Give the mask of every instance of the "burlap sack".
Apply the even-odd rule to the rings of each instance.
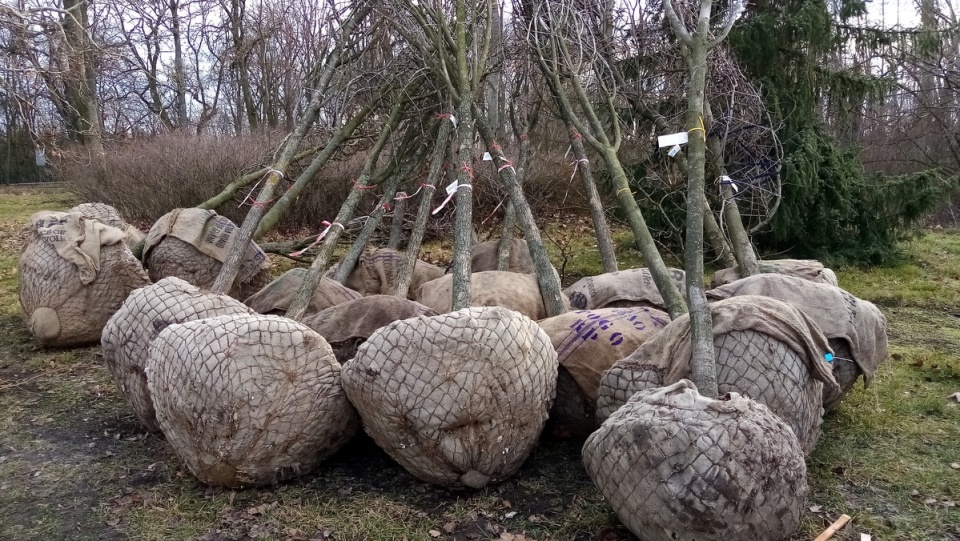
[[[744,295],[711,304],[719,393],[738,392],[768,407],[791,427],[806,453],[812,452],[820,433],[823,385],[838,391],[831,367],[824,359],[824,354],[830,351],[826,339],[818,327],[801,311],[785,303],[766,297]],[[597,403],[597,414],[600,421],[607,418],[637,391],[671,384],[689,377],[691,353],[689,316],[685,315],[673,321],[629,356],[611,367],[601,378]]]
[[[150,284],[146,273],[123,242],[124,233],[99,221],[85,218],[79,213],[42,211],[30,217],[26,243],[19,259],[18,280],[19,301],[30,332],[42,345],[62,347],[98,343],[104,326],[132,290]]]
[[[433,310],[417,302],[389,295],[374,295],[353,300],[329,308],[305,318],[302,322],[325,338],[332,348],[339,362],[343,364],[353,358],[360,344],[370,337],[376,330],[393,322],[420,316],[434,316],[439,315]]]
[[[758,261],[760,273],[774,273],[792,276],[817,283],[839,286],[835,273],[830,269],[825,267],[821,262],[813,260],[783,259],[781,260],[772,260]],[[715,288],[741,279],[737,267],[733,267],[716,271],[713,276],[711,282],[711,287]]]
[[[104,203],[84,203],[71,208],[68,212],[72,213],[76,212],[82,214],[84,217],[98,220],[105,224],[123,231],[126,235],[124,241],[127,246],[131,249],[145,239],[145,235],[135,227],[123,220],[118,211],[113,207]]]
[[[262,314],[285,315],[287,310],[300,288],[307,272],[306,268],[295,268],[286,272],[246,299],[244,303],[255,311]],[[306,314],[314,314],[336,305],[361,298],[361,294],[327,277],[322,277],[315,288],[307,309]]]
[[[472,248],[471,265],[471,272],[497,271],[497,251],[500,242],[499,238],[475,244]],[[532,274],[536,272],[526,240],[514,238],[511,241],[510,259],[507,271],[519,273]]]
[[[742,279],[708,291],[707,296],[711,301],[746,295],[760,295],[781,300],[801,310],[815,322],[827,338],[844,342],[847,354],[842,355],[834,350],[833,370],[841,391],[841,396],[824,395],[825,409],[828,402],[831,410],[851,390],[856,378],[850,381],[851,367],[847,366],[852,360],[864,377],[864,385],[868,385],[874,376],[878,365],[886,358],[888,345],[885,317],[874,304],[857,298],[840,288],[780,274],[761,274]],[[843,383],[837,376],[840,371],[844,372]]]
[[[637,268],[583,278],[563,291],[570,300],[571,307],[577,309],[592,309],[617,306],[646,306],[665,311],[666,306],[649,270],[645,268]],[[669,271],[681,292],[685,292],[685,274],[683,270],[670,268]]]
[[[669,314],[650,308],[638,307],[634,308],[608,308],[574,311],[539,321],[539,325],[549,336],[558,356],[559,370],[556,400],[549,416],[558,434],[584,438],[597,428],[595,407],[601,375],[616,362],[631,354],[648,339],[670,322]]]
[[[515,312],[496,307],[465,309],[449,314],[398,321],[376,331],[360,348],[354,360],[343,366],[343,386],[362,417],[365,430],[384,450],[414,476],[439,485],[478,488],[505,480],[517,471],[536,444],[553,400],[557,375],[556,354],[546,334],[533,321]]]
[[[175,276],[201,288],[207,289],[211,288],[239,233],[239,228],[228,219],[211,210],[195,208],[174,210],[160,218],[151,228],[145,239],[142,259],[152,279],[157,281],[168,276]],[[228,294],[239,299],[246,298],[258,291],[271,281],[266,254],[251,240],[241,264],[236,280]]]
[[[788,538],[799,526],[808,493],[804,456],[793,431],[766,407],[734,392],[717,400],[701,397],[691,382],[682,380],[670,386],[637,393],[586,440],[582,457],[589,475],[625,526],[644,541],[697,541],[780,540]]]
[[[258,315],[229,315],[170,325],[161,332],[150,346],[147,370],[148,385],[160,427],[174,451],[201,482],[212,485],[236,488],[274,484],[310,471],[348,441],[359,427],[359,420],[341,388],[340,366],[325,340],[309,328],[283,317]]]
[[[471,306],[499,306],[519,312],[535,320],[546,318],[548,314],[540,290],[536,275],[502,271],[485,271],[471,274]],[[426,283],[420,289],[418,301],[439,313],[446,313],[452,311],[452,274],[447,274],[440,278]],[[569,302],[564,294],[564,305],[569,308]]]
[[[238,301],[228,296],[202,292],[196,287],[176,277],[168,277],[154,284],[133,291],[104,327],[101,341],[104,360],[121,394],[127,401],[136,416],[146,429],[152,432],[160,432],[148,386],[145,372],[150,344],[162,330],[171,324],[233,314],[249,314],[253,312]]]
[[[357,265],[345,281],[345,285],[363,295],[393,295],[396,289],[397,280],[402,264],[404,254],[395,250],[387,249],[379,249],[372,251],[366,252],[361,255]],[[417,291],[424,283],[437,279],[444,275],[444,269],[423,261],[418,260],[415,264],[412,278],[408,290],[407,299],[415,300]]]

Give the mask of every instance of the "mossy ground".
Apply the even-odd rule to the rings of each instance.
[[[546,437],[519,474],[504,484],[477,492],[450,491],[422,483],[406,473],[365,437],[358,438],[315,473],[279,487],[239,491],[212,489],[195,483],[163,439],[145,434],[117,393],[96,348],[45,350],[36,347],[22,326],[16,295],[16,266],[22,225],[32,212],[45,208],[63,209],[72,204],[67,197],[51,192],[0,192],[0,386],[0,539],[271,540],[324,539],[509,539],[632,539],[590,482],[580,462],[580,443]],[[879,269],[838,269],[842,287],[881,306],[890,323],[891,357],[868,390],[859,386],[836,411],[826,417],[822,440],[808,462],[811,489],[810,510],[794,540],[811,539],[843,512],[854,519],[835,539],[856,540],[861,532],[883,540],[960,540],[960,468],[960,404],[947,397],[960,390],[960,235],[929,233],[904,246],[908,258],[898,267]],[[563,269],[567,281],[600,271],[587,225],[576,221],[545,230],[555,264]],[[616,233],[622,268],[636,266],[640,259],[624,231]],[[447,247],[435,242],[424,249],[435,260],[443,259]]]

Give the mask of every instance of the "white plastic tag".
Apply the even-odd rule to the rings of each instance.
[[[488,152],[484,152],[483,157],[483,161],[492,161],[493,159],[490,153]]]
[[[450,184],[446,186],[445,190],[448,195],[452,194],[457,191],[458,185],[458,181],[455,180]]]
[[[660,148],[671,147],[688,143],[688,132],[685,131],[658,137],[658,143]]]
[[[676,145],[672,147],[668,153],[669,157],[673,157],[676,155],[680,152],[681,148],[679,145]]]

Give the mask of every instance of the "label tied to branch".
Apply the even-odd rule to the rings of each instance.
[[[734,193],[740,192],[736,183],[727,175],[723,175],[720,182],[721,186],[729,185],[733,189]]]
[[[492,155],[488,152],[484,152],[483,157],[483,161],[492,161],[493,159]]]
[[[455,194],[459,186],[459,182],[456,180],[446,186],[445,190],[447,194],[447,196],[441,204],[441,205],[432,211],[432,215],[436,214],[446,206]]]
[[[688,143],[689,139],[688,132],[679,132],[658,137],[658,144],[660,148],[671,147],[676,147],[680,145]]]
[[[675,156],[680,152],[681,148],[679,145],[676,145],[672,147],[668,153],[668,154],[671,158]]]
[[[342,229],[343,227],[340,223],[336,222],[331,223],[327,221],[323,221],[322,224],[327,226],[318,236],[316,240],[308,246],[298,251],[288,254],[293,257],[298,257],[318,244],[322,241],[331,229],[332,227],[336,226]]]

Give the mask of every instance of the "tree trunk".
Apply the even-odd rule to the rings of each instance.
[[[476,119],[476,123],[478,131],[498,167],[499,177],[509,191],[511,200],[515,206],[535,268],[540,289],[548,317],[552,317],[562,314],[566,311],[563,301],[563,296],[559,280],[551,263],[531,211],[521,187],[517,180],[516,172],[510,161],[505,158],[501,148],[497,145],[492,131],[486,124],[483,117],[478,113]]]
[[[721,209],[737,264],[738,270],[742,278],[759,273],[759,267],[753,246],[742,220],[732,187],[728,185],[723,185],[721,192],[724,202]],[[723,162],[722,145],[719,135],[713,134],[707,139],[707,144],[714,161],[715,168],[722,175],[726,174]],[[709,101],[703,103],[706,126],[712,126],[714,121]]]
[[[342,225],[352,219],[365,189],[374,177],[374,173],[380,154],[399,122],[406,102],[398,100],[391,110],[389,118],[382,129],[377,141],[366,157],[362,172],[341,207],[335,220],[328,226],[322,246],[304,278],[303,282],[287,311],[286,317],[299,321],[305,314],[314,290],[319,282],[336,247],[338,241],[344,229]]]
[[[105,174],[103,162],[104,152],[99,106],[96,94],[96,75],[94,66],[93,45],[87,31],[89,25],[87,0],[64,0],[63,4],[65,13],[61,22],[67,46],[68,64],[65,80],[67,101],[72,110],[70,121],[78,139],[91,153],[103,181]]]
[[[573,87],[578,102],[588,121],[584,123],[579,120],[570,101],[564,92],[559,73],[554,68],[561,56],[557,49],[564,47],[562,38],[552,37],[548,49],[538,51],[538,61],[549,85],[564,121],[576,127],[592,147],[601,155],[608,167],[616,190],[616,199],[625,213],[638,246],[671,317],[675,318],[686,313],[686,305],[656,246],[629,185],[628,179],[617,154],[620,142],[620,126],[615,116],[613,124],[613,141],[609,138],[604,130],[604,124],[597,115],[593,105],[595,101],[586,94],[577,77],[570,78],[569,83]],[[612,107],[612,96],[606,106]],[[564,50],[563,59],[570,55]],[[550,54],[550,61],[543,55]]]
[[[232,11],[229,15],[229,22],[234,54],[238,86],[241,93],[242,101],[241,105],[245,111],[250,129],[255,132],[259,130],[259,120],[255,106],[249,78],[248,62],[250,53],[245,39],[244,26],[245,0],[231,0]]]
[[[683,45],[689,76],[687,95],[687,108],[685,121],[690,135],[687,153],[688,177],[686,235],[684,258],[691,333],[691,378],[702,396],[713,398],[718,396],[716,364],[713,340],[712,317],[704,289],[703,254],[703,220],[705,195],[706,133],[703,121],[708,44],[712,0],[701,0],[699,16],[695,32],[689,33],[673,9],[672,0],[665,0],[664,4],[674,33]]]
[[[458,90],[459,96],[457,110],[458,121],[457,134],[458,143],[457,160],[457,184],[455,189],[456,217],[455,215],[452,272],[452,310],[456,311],[470,306],[471,296],[471,253],[473,241],[472,212],[472,184],[473,180],[472,163],[474,128],[472,105],[474,96],[471,73],[467,65],[467,27],[466,0],[455,0],[456,24],[455,31],[457,76],[460,82]]]
[[[610,230],[593,176],[591,167],[582,143],[582,137],[568,121],[567,128],[570,134],[571,147],[576,161],[576,171],[580,172],[583,188],[587,195],[599,251],[603,267],[605,273],[618,271],[618,264],[613,244]]]
[[[198,208],[209,209],[216,209],[233,199],[239,190],[249,185],[262,178],[270,171],[270,167],[265,167],[244,175],[227,185],[220,193],[197,206]],[[298,153],[291,159],[291,165],[309,156],[314,155],[325,147],[314,147]]]
[[[171,20],[172,38],[174,45],[174,68],[175,90],[177,101],[177,130],[185,131],[188,127],[189,120],[187,108],[187,99],[186,76],[182,49],[179,10],[179,0],[170,0],[169,4],[170,16]]]
[[[272,200],[275,189],[284,176],[286,169],[294,159],[305,135],[316,120],[323,100],[321,94],[317,93],[311,101],[293,133],[289,137],[279,159],[268,172],[263,182],[263,187],[243,222],[239,234],[224,263],[212,289],[214,293],[223,293],[231,288],[239,271],[240,265],[249,243],[264,213],[264,209]],[[356,9],[341,29],[341,41],[327,57],[324,67],[323,77],[328,82],[339,63],[343,43],[356,26],[370,11],[369,3],[366,3]]]
[[[256,230],[254,238],[259,239],[276,226],[292,205],[312,182],[320,171],[339,148],[367,118],[373,112],[374,104],[368,104],[344,125],[339,128],[331,137],[324,148],[281,196],[277,200],[263,218]]]
[[[500,239],[498,243],[497,250],[496,270],[501,271],[505,271],[509,270],[514,232],[516,225],[516,210],[515,206],[509,196],[504,213]],[[522,178],[518,175],[518,182],[521,186],[522,191]]]
[[[687,312],[687,308],[683,298],[661,256],[654,240],[647,226],[629,185],[627,176],[615,152],[611,147],[604,151],[603,156],[609,168],[614,181],[614,185],[617,189],[616,198],[627,216],[628,221],[644,261],[649,269],[656,285],[664,300],[668,312],[673,320]]]
[[[437,183],[441,176],[443,161],[447,151],[449,137],[453,121],[441,120],[434,151],[427,179],[422,187],[423,191],[415,220],[397,279],[396,296],[403,298],[407,298],[411,280],[432,206],[433,196],[435,192]]]
[[[375,210],[368,216],[360,232],[348,251],[340,260],[333,278],[340,283],[345,283],[350,274],[355,267],[360,256],[372,237],[396,192],[397,187],[400,181],[401,175],[397,173],[384,185],[384,191]]]
[[[405,197],[400,199],[395,199],[391,224],[391,229],[389,239],[387,245],[387,249],[399,250],[403,238],[407,200]]]
[[[722,263],[726,267],[731,267],[736,266],[737,262],[728,242],[717,222],[709,203],[708,199],[704,197],[703,205],[704,223],[704,232],[711,245],[714,254]]]
[[[498,244],[496,270],[501,271],[509,270],[514,233],[516,226],[516,207],[508,193],[506,208],[504,214],[500,240]],[[524,136],[518,138],[520,142],[516,171],[517,184],[522,188],[531,157],[531,146],[528,137]]]

